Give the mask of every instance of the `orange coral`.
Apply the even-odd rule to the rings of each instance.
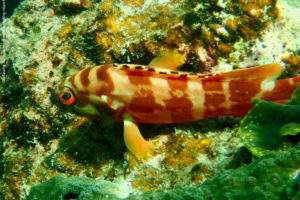
[[[206,154],[210,152],[210,150],[209,150],[212,140],[210,139],[203,139],[201,140],[197,138],[186,138],[186,136],[182,135],[174,135],[171,139],[171,141],[166,144],[166,152],[168,152],[166,155],[164,162],[168,165],[172,166],[175,169],[180,169],[184,167],[190,166],[192,165],[198,160],[197,157],[200,154]]]
[[[63,38],[68,37],[68,36],[70,33],[72,29],[72,25],[71,24],[67,24],[62,27],[60,33],[59,31],[59,36]]]
[[[221,42],[218,44],[218,48],[222,53],[226,54],[231,52],[233,47],[231,46],[233,45],[226,44]]]
[[[240,22],[241,21],[237,18],[233,19],[231,19],[227,20],[226,24],[226,28],[230,31],[236,31]]]
[[[284,62],[285,62],[287,66],[286,67],[285,75],[288,76],[297,76],[300,71],[300,57],[293,53],[290,54],[286,56],[282,59],[283,61]]]
[[[128,5],[133,7],[137,7],[141,6],[144,2],[144,0],[124,0],[124,5]]]

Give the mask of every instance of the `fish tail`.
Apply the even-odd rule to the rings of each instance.
[[[262,99],[279,103],[284,103],[288,101],[291,97],[293,93],[297,87],[300,81],[300,76],[298,76],[296,77],[284,79],[276,80],[274,86],[271,91],[266,91],[263,95]]]

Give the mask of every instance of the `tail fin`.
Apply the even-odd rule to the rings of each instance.
[[[275,83],[275,85],[273,89],[269,91],[264,92],[262,99],[270,101],[277,102],[285,101],[291,98],[291,97],[293,93],[297,87],[300,81],[300,76],[296,76],[298,77],[284,79],[278,80]]]
[[[228,80],[232,82],[231,86],[232,85],[237,85],[234,87],[232,87],[232,90],[240,90],[236,95],[237,97],[241,95],[250,97],[251,99],[262,99],[275,102],[281,103],[285,102],[290,99],[293,93],[297,87],[300,80],[300,76],[292,78],[284,79],[280,80],[276,80],[281,73],[283,68],[278,64],[269,64],[249,69],[233,71],[221,74],[221,75],[224,80]],[[235,94],[235,91],[231,91],[232,94]],[[244,83],[244,89],[241,88]],[[248,91],[245,93],[244,95],[244,91]]]
[[[251,101],[254,99],[262,99],[265,93],[270,91],[274,89],[276,83],[275,79],[281,74],[282,68],[279,64],[271,64],[262,66],[248,69],[232,71],[201,79],[201,81],[204,90],[208,93],[205,98],[210,100],[205,100],[206,104],[207,110],[205,114],[205,118],[222,115],[229,115],[240,116],[246,114],[251,107]],[[216,109],[209,109],[209,107],[213,107]],[[221,90],[225,95],[220,94]],[[219,103],[224,101],[227,103]]]
[[[229,115],[240,116],[246,114],[251,107],[251,101],[254,99],[262,99],[275,102],[282,103],[287,102],[288,99],[290,99],[297,86],[300,81],[300,76],[292,78],[280,80],[275,79],[281,74],[282,68],[279,64],[270,64],[262,66],[249,69],[242,70],[238,70],[221,74],[219,76],[207,78],[207,81],[202,80],[202,83],[209,82],[210,78],[211,80],[212,84],[216,85],[215,79],[223,82],[227,82],[227,89],[230,94],[228,98],[230,102],[226,110],[225,115]],[[218,109],[217,112],[221,112]],[[224,83],[222,86],[224,87]]]

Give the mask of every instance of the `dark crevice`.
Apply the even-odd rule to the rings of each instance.
[[[64,194],[63,200],[75,199],[78,198],[79,194],[70,192],[68,193],[65,195]]]

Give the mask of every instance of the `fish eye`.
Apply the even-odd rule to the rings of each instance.
[[[59,98],[62,103],[66,105],[74,105],[76,103],[76,99],[72,91],[70,90],[72,89],[67,88],[66,89],[62,91],[59,95]]]

